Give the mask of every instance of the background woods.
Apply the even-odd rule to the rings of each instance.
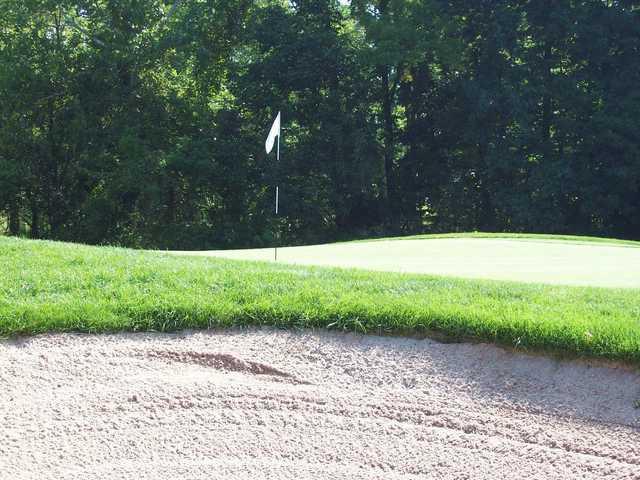
[[[335,0],[187,0],[174,2],[127,0],[64,1],[0,0],[0,205],[2,226],[8,234],[130,246],[181,249],[269,245],[279,228],[286,243],[314,242],[376,234],[479,230],[590,234],[640,239],[640,1],[567,0],[391,0],[339,2]],[[262,144],[277,110],[283,110],[284,127],[281,164],[266,156]],[[272,216],[273,186],[277,177],[283,187],[283,217]]]

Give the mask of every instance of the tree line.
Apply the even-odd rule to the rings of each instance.
[[[181,249],[272,245],[279,234],[284,243],[295,244],[374,235],[468,230],[589,234],[640,239],[640,1],[630,0],[181,0],[170,2],[155,0],[0,0],[0,225],[8,234],[102,244]],[[283,112],[281,162],[264,152],[264,140],[277,111]],[[281,216],[273,215],[274,185],[281,185]]]

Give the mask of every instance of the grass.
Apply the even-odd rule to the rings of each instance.
[[[547,236],[542,238],[520,235],[513,238],[497,238],[488,234],[481,234],[466,240],[461,240],[461,235],[418,237],[404,238],[386,241],[354,242],[284,248],[279,251],[279,257],[283,262],[324,267],[357,268],[375,271],[398,272],[476,279],[592,287],[640,289],[640,248],[624,244],[574,240],[580,237],[573,237],[569,240],[560,240]],[[186,253],[238,260],[268,261],[273,259],[273,249],[228,250]]]
[[[467,232],[463,233],[426,234],[396,237],[391,237],[376,239],[371,239],[355,240],[355,242],[362,242],[388,240],[444,239],[451,238],[473,238],[527,240],[552,241],[559,241],[577,243],[589,243],[612,244],[620,246],[627,246],[640,248],[640,241],[618,239],[598,237],[567,235],[543,234],[521,233],[501,233],[479,232]]]
[[[455,339],[473,339],[522,348],[640,363],[640,295],[638,290],[570,287],[424,276],[233,261],[199,257],[179,257],[161,253],[8,238],[0,238],[0,336],[27,335],[48,332],[174,331],[182,329],[261,325],[281,327],[316,327],[365,332],[407,334],[439,334]]]

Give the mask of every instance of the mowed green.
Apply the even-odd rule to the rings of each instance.
[[[98,332],[127,331],[173,331],[183,329],[259,325],[283,327],[318,327],[376,333],[431,335],[490,342],[527,349],[544,350],[640,363],[640,290],[629,288],[600,288],[453,278],[447,277],[228,260],[39,241],[0,238],[0,335],[12,335],[67,331]]]
[[[352,242],[284,248],[278,250],[278,257],[281,262],[304,265],[357,268],[380,271],[429,274],[455,277],[569,285],[621,288],[640,288],[640,243],[584,237],[567,237],[484,234],[443,235],[409,237],[362,242]],[[251,249],[202,252],[175,252],[181,254],[211,256],[231,259],[268,261],[274,258],[274,249]]]

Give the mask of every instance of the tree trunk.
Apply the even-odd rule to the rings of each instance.
[[[394,229],[396,225],[396,221],[394,213],[395,209],[396,192],[394,164],[395,136],[393,121],[393,102],[389,76],[389,68],[385,66],[379,68],[382,80],[382,105],[384,140],[384,166],[385,180],[384,189],[385,215],[388,226]]]
[[[16,196],[11,202],[9,206],[8,216],[9,216],[8,220],[9,234],[13,236],[18,236],[20,233],[20,226],[21,228],[20,219],[20,207],[18,198]]]
[[[166,208],[165,215],[165,222],[170,225],[174,224],[176,220],[177,216],[177,195],[175,182],[174,177],[175,179],[176,173],[170,171],[168,181],[166,186],[167,190]]]
[[[40,238],[41,233],[40,222],[40,213],[38,205],[35,201],[31,201],[30,209],[31,211],[31,231],[30,233],[32,238]]]
[[[393,115],[393,93],[390,78],[390,67],[386,65],[380,65],[378,68],[378,73],[381,79],[381,92],[384,147],[384,164],[383,207],[385,219],[388,228],[395,231],[397,224],[395,212],[396,189],[394,165],[395,137]],[[380,17],[384,17],[388,8],[389,0],[380,0],[378,4],[378,9]]]
[[[541,130],[543,145],[543,150],[546,157],[552,153],[551,143],[552,106],[552,86],[551,57],[552,53],[550,45],[546,45],[544,53],[544,91],[542,101],[542,123]]]

